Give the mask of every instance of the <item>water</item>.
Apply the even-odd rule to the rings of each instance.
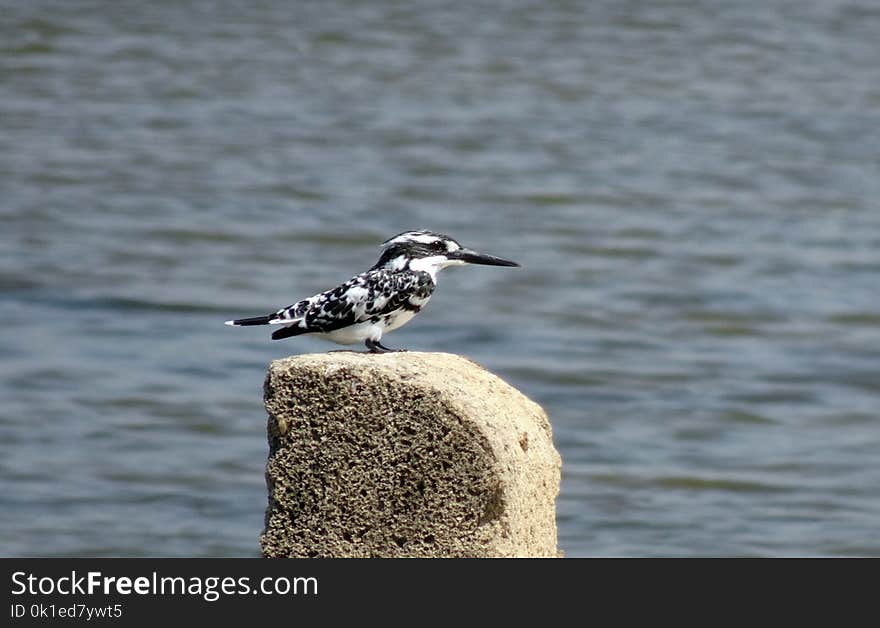
[[[568,555],[880,555],[880,312],[877,299],[880,241],[880,14],[874,1],[721,2],[293,3],[267,2],[4,2],[0,24],[0,312],[0,555],[255,556],[263,521],[266,444],[260,385],[270,359],[333,348],[309,337],[271,344],[263,331],[224,328],[226,317],[257,314],[334,285],[373,263],[381,240],[410,227],[448,232],[470,246],[519,261],[524,269],[469,268],[446,271],[427,311],[386,340],[393,346],[465,353],[504,377],[547,408],[565,465],[558,512],[560,544]]]

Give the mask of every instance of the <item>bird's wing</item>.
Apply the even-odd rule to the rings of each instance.
[[[372,320],[378,321],[381,317],[397,310],[408,307],[417,311],[430,295],[433,289],[433,283],[427,273],[400,273],[383,269],[374,269],[355,277],[335,288],[292,305],[279,311],[270,323],[283,324],[298,323],[300,327],[309,332],[327,332]]]
[[[309,308],[321,295],[321,294],[305,299],[281,309],[269,316],[268,324],[289,324],[302,321]]]

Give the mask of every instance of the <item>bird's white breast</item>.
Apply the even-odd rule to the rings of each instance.
[[[376,323],[366,321],[328,332],[315,334],[316,336],[338,344],[347,345],[361,343],[368,339],[376,341],[380,339],[385,328],[381,321]]]
[[[402,310],[396,310],[388,319],[388,321],[384,328],[384,332],[389,332],[402,326],[411,320],[416,314],[416,312],[411,310]]]

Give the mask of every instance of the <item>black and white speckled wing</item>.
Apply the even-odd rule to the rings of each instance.
[[[277,339],[307,333],[326,333],[363,322],[378,322],[401,310],[419,311],[431,296],[435,284],[428,273],[402,273],[380,268],[371,270],[355,277],[333,289],[301,301],[276,312],[269,324],[284,324],[288,327],[274,333],[273,338]]]

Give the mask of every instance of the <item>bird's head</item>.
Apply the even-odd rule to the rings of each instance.
[[[381,267],[402,270],[408,266],[411,270],[428,272],[434,279],[439,270],[453,265],[472,264],[517,267],[518,263],[490,255],[485,254],[463,247],[455,240],[449,236],[425,230],[403,232],[385,241],[382,245],[383,253],[376,267]]]

